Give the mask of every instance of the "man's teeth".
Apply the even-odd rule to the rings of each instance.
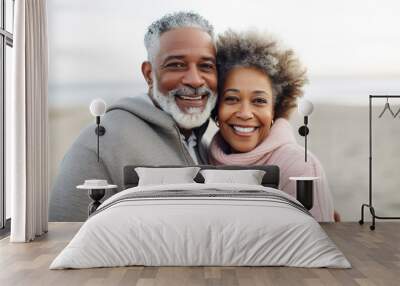
[[[254,127],[247,127],[233,126],[234,130],[239,132],[248,133],[255,131],[256,128]]]
[[[202,96],[198,96],[194,97],[190,96],[184,96],[183,95],[179,96],[179,97],[185,100],[201,100],[202,98]]]

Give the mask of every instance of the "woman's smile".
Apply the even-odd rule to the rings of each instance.
[[[231,127],[233,131],[236,135],[241,136],[247,137],[252,136],[258,131],[258,127],[256,126],[247,126],[232,124],[228,125]]]

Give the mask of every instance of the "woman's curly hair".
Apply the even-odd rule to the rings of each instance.
[[[293,50],[284,48],[276,39],[269,34],[265,33],[260,33],[255,31],[239,32],[229,30],[218,37],[217,44],[217,65],[219,81],[218,89],[221,96],[225,80],[230,70],[237,67],[254,67],[264,72],[270,79],[272,84],[274,96],[274,118],[289,118],[291,112],[296,105],[297,98],[303,95],[302,87],[308,80],[306,74],[306,69],[304,68]],[[214,110],[213,118],[218,111]]]

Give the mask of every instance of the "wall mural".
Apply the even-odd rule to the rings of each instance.
[[[50,211],[50,220],[81,220],[87,218],[87,207],[90,201],[86,193],[87,184],[94,189],[99,182],[85,180],[106,178],[119,189],[124,185],[122,165],[143,164],[176,164],[253,165],[278,164],[281,169],[280,189],[295,197],[297,182],[292,177],[315,176],[312,215],[320,221],[331,221],[340,217],[342,221],[359,221],[361,204],[368,201],[369,125],[369,94],[390,95],[400,94],[400,67],[399,63],[400,31],[395,28],[393,10],[382,6],[370,7],[361,1],[341,1],[297,3],[286,1],[271,4],[249,1],[245,6],[229,1],[204,1],[200,3],[175,1],[139,4],[124,0],[117,5],[111,1],[76,1],[57,0],[48,2],[50,66],[49,105],[52,189]],[[400,98],[391,98],[389,102],[383,99],[373,101],[372,110],[374,167],[372,177],[375,204],[380,216],[396,216],[400,205],[397,160],[400,156],[397,140],[400,129]],[[204,17],[186,16],[168,24],[153,23],[165,15],[179,11],[193,11]],[[202,30],[165,32],[166,27],[192,21],[202,26]],[[213,26],[219,47],[217,55],[213,49],[209,24]],[[167,121],[176,122],[184,141],[174,138],[167,134],[177,132]],[[305,99],[299,109],[293,107],[303,93]],[[96,99],[101,99],[112,111],[104,114],[104,104],[100,101],[90,105]],[[209,144],[199,149],[199,137]],[[206,131],[203,123],[212,118]],[[77,185],[82,185],[83,191],[76,191]],[[74,189],[72,196],[65,189]],[[305,158],[305,143],[309,152]],[[105,193],[106,198],[115,186]],[[136,115],[127,118],[127,113]]]

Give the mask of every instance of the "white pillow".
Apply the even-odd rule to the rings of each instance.
[[[206,183],[229,183],[244,184],[257,185],[261,185],[264,176],[266,172],[262,170],[251,170],[253,169],[245,170],[227,170],[209,169],[201,170],[200,172],[204,178]]]
[[[176,184],[191,183],[195,183],[194,179],[200,169],[199,167],[187,167],[165,168],[154,168],[142,167],[138,167],[134,169],[138,175],[139,179],[138,186],[155,185]]]

